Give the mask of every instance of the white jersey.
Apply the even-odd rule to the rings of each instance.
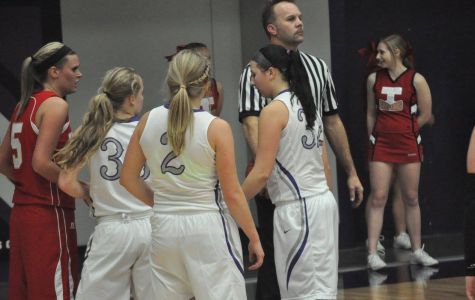
[[[208,141],[208,127],[215,117],[203,110],[194,109],[193,126],[188,128],[185,139],[185,146],[183,151],[177,158],[169,144],[167,135],[168,105],[155,108],[150,112],[140,140],[140,144],[147,160],[147,164],[150,168],[151,174],[151,185],[154,191],[155,204],[154,208],[157,212],[164,213],[209,211],[218,211],[222,199],[216,171],[215,154]]]
[[[145,204],[126,191],[124,187],[119,184],[120,173],[122,169],[123,162],[130,139],[135,128],[138,123],[138,119],[134,118],[128,122],[115,122],[105,137],[98,150],[94,153],[89,161],[90,179],[90,194],[93,200],[94,216],[99,217],[113,215],[121,213],[139,213],[151,210],[151,207]],[[144,179],[148,178],[150,171],[145,167],[142,173]]]
[[[267,183],[268,192],[273,203],[298,200],[303,198],[322,194],[328,190],[328,186],[325,178],[322,157],[323,127],[321,119],[318,115],[313,130],[306,130],[306,119],[301,105],[297,97],[292,95],[289,91],[285,91],[276,97],[273,101],[280,101],[285,104],[289,112],[289,117],[287,125],[282,131],[278,150],[275,163],[270,177]]]

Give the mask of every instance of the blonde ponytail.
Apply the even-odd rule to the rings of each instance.
[[[187,130],[193,131],[193,109],[191,103],[191,99],[200,95],[205,85],[209,79],[209,72],[210,68],[208,60],[196,52],[189,50],[184,50],[175,55],[169,66],[167,77],[167,83],[169,87],[171,96],[168,115],[167,128],[168,140],[174,152],[177,156],[181,154],[185,147],[185,139]]]
[[[61,168],[68,169],[85,163],[95,151],[99,148],[100,144],[111,127],[113,123],[114,112],[112,104],[105,93],[100,93],[91,99],[88,111],[83,118],[81,127],[68,141],[66,145],[54,156],[58,164]]]
[[[54,156],[60,167],[66,169],[81,165],[88,161],[91,156],[95,153],[104,139],[107,133],[113,125],[115,112],[120,108],[129,96],[138,94],[142,87],[142,80],[133,68],[117,67],[108,71],[105,76],[97,95],[91,99],[88,111],[83,118],[81,127],[60,151]]]

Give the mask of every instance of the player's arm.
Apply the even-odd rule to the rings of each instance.
[[[153,192],[140,175],[142,169],[146,161],[145,156],[140,145],[140,140],[144,128],[148,118],[148,112],[141,119],[135,129],[128,146],[124,160],[124,162],[120,177],[120,183],[124,188],[138,199],[150,206],[153,206],[154,202],[153,196]]]
[[[61,134],[68,115],[68,104],[64,99],[57,97],[51,97],[44,102],[37,111],[35,123],[39,129],[37,140],[33,153],[32,162],[32,167],[34,171],[51,182],[57,183],[61,168],[53,162],[52,158],[57,146],[59,138]]]
[[[58,180],[58,184],[59,188],[69,195],[75,198],[79,198],[84,199],[85,203],[89,206],[92,202],[89,192],[89,184],[82,182],[78,179],[80,173],[82,169],[82,164],[73,167],[69,169],[65,169],[61,170],[59,176]]]
[[[417,96],[418,110],[419,114],[418,115],[417,120],[419,127],[421,127],[431,120],[432,114],[432,100],[431,96],[430,89],[424,77],[420,74],[416,72],[414,79],[414,86],[416,90]]]
[[[259,118],[258,131],[258,136],[259,140],[255,164],[253,168],[246,178],[243,184],[243,190],[248,200],[252,199],[265,185],[273,169],[279,146],[281,133],[287,123],[289,116],[288,110],[281,101],[273,101],[263,109]]]
[[[371,135],[373,131],[376,118],[376,106],[374,90],[374,86],[376,77],[376,73],[373,73],[368,76],[367,81],[366,87],[367,101],[367,124],[368,136],[370,136]]]
[[[332,114],[330,115],[324,115],[323,119],[325,134],[338,160],[344,169],[348,176],[347,183],[350,194],[350,200],[356,208],[359,205],[363,199],[363,187],[357,175],[351,155],[345,129],[338,114]]]
[[[322,147],[322,157],[324,169],[325,176],[327,183],[327,184],[330,189],[330,191],[333,187],[333,181],[331,168],[328,157],[327,148],[326,143],[324,142]]]
[[[218,93],[219,97],[218,102],[216,107],[212,112],[213,115],[215,116],[219,116],[221,113],[223,105],[224,97],[224,91],[222,83],[218,81],[216,81],[216,86]]]
[[[232,132],[228,123],[221,119],[217,118],[211,122],[208,132],[208,139],[216,154],[216,168],[225,201],[231,215],[236,221],[250,240],[249,249],[252,256],[256,258],[256,262],[249,269],[256,269],[262,265],[264,254],[256,228],[246,199],[239,183],[235,162],[234,143]]]
[[[6,176],[11,179],[13,178],[13,164],[12,159],[11,144],[11,125],[10,125],[7,130],[0,146],[0,173],[4,174]]]

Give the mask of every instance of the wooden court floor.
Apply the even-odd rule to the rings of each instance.
[[[465,295],[465,281],[464,277],[450,277],[452,278],[435,279],[424,282],[406,282],[381,285],[369,287],[364,287],[348,289],[343,289],[338,291],[338,300],[412,300],[458,300],[467,299]]]

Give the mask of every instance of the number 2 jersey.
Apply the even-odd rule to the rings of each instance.
[[[76,205],[74,199],[59,189],[56,184],[51,182],[34,171],[32,164],[33,153],[36,145],[39,129],[35,124],[35,120],[38,109],[49,97],[60,97],[51,91],[42,90],[33,94],[30,98],[26,107],[22,114],[16,120],[17,111],[20,106],[18,105],[11,117],[11,145],[13,164],[14,168],[13,173],[13,178],[15,185],[15,190],[13,196],[13,203],[17,205],[44,205],[55,206],[74,209]],[[66,121],[62,128],[56,147],[56,151],[62,148],[67,141],[71,132],[69,117],[67,117]]]
[[[94,216],[98,217],[124,213],[138,213],[151,211],[151,207],[136,198],[127,191],[124,187],[120,185],[119,180],[126,151],[131,137],[138,122],[138,118],[135,117],[127,121],[116,121],[109,130],[97,151],[91,157],[89,161],[90,194],[93,200]],[[142,171],[141,175],[146,181],[150,173],[146,166]]]
[[[323,127],[321,120],[318,115],[313,130],[306,129],[306,119],[301,105],[297,97],[292,95],[288,90],[278,95],[273,101],[280,101],[286,105],[289,113],[289,118],[286,126],[282,131],[275,164],[267,183],[267,188],[271,199],[274,204],[281,202],[298,200],[302,198],[319,195],[329,190],[325,176],[322,157]]]
[[[168,141],[167,133],[168,105],[164,105],[151,110],[141,136],[140,143],[151,172],[151,185],[154,191],[154,209],[159,213],[195,212],[218,211],[223,204],[216,171],[215,152],[211,147],[208,141],[208,128],[215,117],[205,111],[195,109],[193,113],[193,124],[187,130],[185,137],[185,146],[183,152],[177,157]]]

